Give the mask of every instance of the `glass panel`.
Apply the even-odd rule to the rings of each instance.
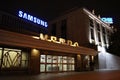
[[[62,56],[58,56],[58,63],[62,63]]]
[[[22,60],[28,60],[28,53],[22,52]]]
[[[68,57],[68,63],[72,63],[72,58],[70,57]]]
[[[98,41],[101,42],[101,36],[99,31],[98,34]]]
[[[2,49],[0,47],[0,60],[2,57]]]
[[[52,23],[51,32],[54,37],[55,35],[56,37],[56,23],[54,23],[53,25]]]
[[[67,71],[67,64],[63,64],[63,71]]]
[[[66,36],[67,26],[67,20],[65,19],[61,21],[61,37],[65,39],[66,39],[66,38],[67,34]]]
[[[21,51],[22,50],[12,49],[5,48],[5,50],[3,54],[3,59],[2,68],[7,67],[5,68],[9,68],[12,67],[10,68],[16,67],[20,67],[21,61]]]
[[[63,63],[67,63],[67,57],[65,55],[63,58]]]
[[[9,58],[12,60],[8,60],[11,62],[9,63],[15,66],[19,66],[20,64],[20,56],[18,57],[17,58],[18,54],[19,53],[12,51],[8,53],[10,54],[8,55],[12,58]],[[20,55],[21,55],[21,54],[20,53]]]
[[[0,67],[1,65],[1,59],[0,61]]]
[[[52,70],[54,71],[58,71],[59,69],[59,67],[55,64],[53,64]]]
[[[106,44],[106,37],[104,33],[103,35],[103,39],[105,44]]]
[[[44,55],[41,55],[41,60],[39,60],[43,63],[40,65],[40,72],[49,72],[62,71],[70,71],[74,70],[74,64],[75,62],[74,57],[60,56]]]
[[[105,35],[105,27],[102,26],[102,30]]]
[[[99,23],[96,23],[97,30],[100,31],[100,27]]]
[[[90,31],[91,29],[91,39],[95,40],[94,39],[94,31],[91,27]]]
[[[40,64],[40,72],[45,72],[45,64]]]
[[[89,19],[90,23],[90,26],[93,27],[94,27],[93,23],[93,19]]]
[[[28,67],[28,60],[22,60],[21,67],[25,68]]]
[[[53,56],[53,63],[57,63],[57,56]]]
[[[52,56],[51,55],[47,55],[47,63],[52,63]]]
[[[1,67],[1,63],[2,53],[2,48],[0,48],[0,65]]]
[[[21,67],[28,67],[28,53],[24,52],[22,52],[22,60]]]
[[[71,63],[75,63],[75,59],[74,58],[70,58],[72,59]]]
[[[74,70],[75,65],[72,65],[72,70]]]
[[[71,71],[72,69],[72,65],[70,64],[68,64],[68,70]]]
[[[41,61],[41,63],[45,63],[45,55],[41,55],[40,63]]]
[[[52,67],[51,64],[47,64],[46,71],[52,71]]]
[[[58,64],[59,70],[60,71],[62,71],[62,64]]]

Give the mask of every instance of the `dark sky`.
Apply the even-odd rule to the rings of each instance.
[[[100,14],[102,18],[103,17],[112,17],[114,21],[114,25],[120,26],[120,10],[119,5],[120,5],[118,1],[120,0],[1,0],[0,5],[0,10],[8,12],[14,15],[16,15],[18,11],[18,10],[22,10],[35,16],[38,17],[45,19],[48,21],[54,18],[65,11],[71,9],[71,8],[80,7],[84,7],[91,11],[93,8],[95,11],[95,13],[96,15]]]

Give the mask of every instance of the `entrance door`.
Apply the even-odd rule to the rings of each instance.
[[[76,70],[74,69],[75,63],[74,57],[69,56],[65,56],[53,55],[48,55],[42,54],[40,57],[40,72],[63,72],[68,71],[72,71]]]

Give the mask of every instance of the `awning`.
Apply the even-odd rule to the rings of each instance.
[[[12,32],[1,30],[0,31],[0,44],[7,45],[22,47],[33,48],[45,50],[48,50],[62,52],[69,53],[78,54],[93,55],[97,55],[97,51],[93,49],[85,47],[79,46],[81,47],[75,47],[67,45],[60,44],[46,41],[33,38],[31,37],[33,36],[30,36],[18,33]]]

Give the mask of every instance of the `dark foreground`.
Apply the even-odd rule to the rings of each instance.
[[[115,70],[109,71],[111,70],[107,71],[109,70],[105,71],[98,71],[84,72],[72,72],[58,73],[46,73],[45,75],[45,73],[37,75],[24,75],[26,74],[22,75],[24,74],[20,75],[0,75],[0,80],[120,80],[120,70]]]

